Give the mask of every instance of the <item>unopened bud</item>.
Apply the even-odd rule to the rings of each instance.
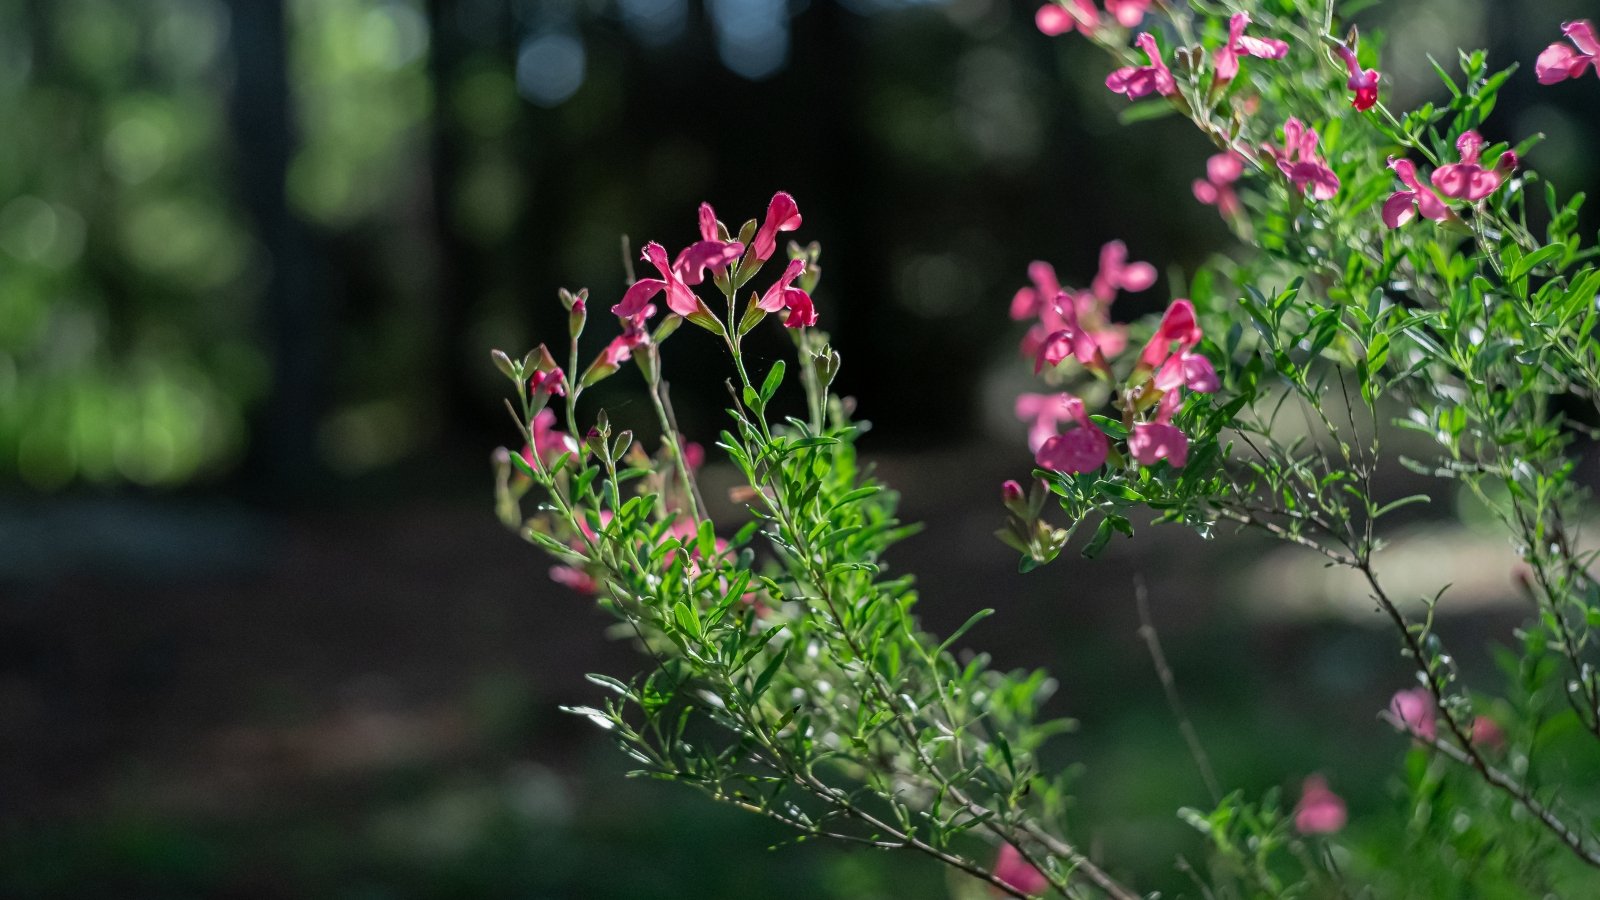
[[[516,365],[503,351],[496,349],[491,351],[491,359],[498,370],[509,378],[516,380],[519,376]]]
[[[1020,484],[1014,480],[1007,480],[1001,485],[1002,501],[1008,506],[1019,503],[1023,500],[1024,495]]]

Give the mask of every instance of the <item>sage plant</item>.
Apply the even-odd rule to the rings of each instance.
[[[1106,88],[1140,104],[1129,120],[1181,114],[1215,150],[1192,189],[1237,239],[1236,251],[1187,274],[1157,322],[1122,322],[1112,309],[1120,293],[1154,290],[1157,270],[1111,240],[1087,289],[1064,287],[1049,263],[1034,262],[1008,311],[1028,324],[1021,351],[1046,389],[1017,397],[1036,470],[1001,486],[1005,541],[1020,552],[1023,571],[1051,563],[1082,528],[1090,557],[1144,516],[1212,536],[1225,526],[1259,531],[1361,575],[1366,603],[1388,622],[1417,675],[1379,715],[1408,743],[1398,841],[1388,856],[1341,843],[1351,813],[1323,774],[1308,774],[1296,803],[1215,789],[1213,808],[1174,810],[1206,837],[1208,858],[1184,865],[1203,897],[1459,894],[1467,860],[1480,896],[1570,892],[1600,879],[1600,847],[1579,779],[1600,757],[1599,591],[1579,529],[1588,516],[1576,464],[1600,412],[1596,248],[1577,233],[1581,197],[1565,198],[1531,168],[1537,135],[1493,143],[1495,97],[1517,66],[1495,69],[1482,51],[1434,67],[1450,100],[1407,111],[1387,106],[1380,43],[1346,27],[1336,4],[1296,0],[1234,3],[1066,0],[1038,10],[1040,32],[1110,56]],[[993,610],[978,610],[948,637],[919,627],[912,579],[891,569],[887,551],[913,529],[896,519],[896,495],[858,460],[854,404],[830,390],[840,366],[812,299],[820,277],[818,245],[777,244],[804,224],[795,200],[779,192],[761,217],[730,229],[703,203],[694,239],[675,254],[651,241],[640,256],[655,275],[633,279],[609,309],[617,330],[593,360],[579,358],[579,338],[591,322],[588,291],[559,293],[570,323],[565,345],[493,359],[516,389],[509,407],[525,447],[496,453],[498,516],[555,559],[554,579],[594,598],[644,654],[644,672],[589,676],[604,699],[571,709],[607,731],[645,776],[682,783],[813,837],[920,853],[970,875],[1001,896],[1141,897],[1065,827],[1071,780],[1040,765],[1040,747],[1073,724],[1040,715],[1053,683],[1044,672],[1001,672],[950,648]],[[1459,489],[1493,510],[1518,558],[1528,617],[1503,655],[1504,683],[1468,685],[1435,627],[1452,600],[1446,584],[1414,607],[1387,587],[1381,550],[1392,513]],[[741,481],[726,501],[704,496],[698,475],[707,452],[678,429],[659,349],[681,331],[729,360],[727,426],[713,443]],[[661,440],[652,449],[580,399],[591,386],[625,371],[639,373]],[[1575,21],[1535,64],[1541,83],[1578,78],[1596,59],[1593,27]],[[793,361],[752,372],[743,347],[754,328],[781,326],[794,343]],[[1436,479],[1437,491],[1389,497],[1382,475],[1400,466]],[[1399,428],[1421,433],[1433,449],[1404,456],[1390,447]],[[1176,710],[1177,692],[1153,634],[1146,635]],[[1205,769],[1202,746],[1186,721],[1180,723]]]

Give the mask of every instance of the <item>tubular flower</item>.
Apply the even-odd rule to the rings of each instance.
[[[650,337],[644,327],[645,323],[655,312],[654,305],[646,305],[633,316],[623,319],[623,332],[611,341],[602,352],[604,363],[612,367],[619,367],[629,359],[634,349],[648,343]]]
[[[1243,174],[1243,160],[1236,153],[1227,152],[1211,156],[1207,161],[1205,179],[1196,179],[1191,187],[1197,200],[1203,204],[1216,206],[1219,213],[1225,218],[1231,218],[1242,212],[1242,206],[1232,186]]]
[[[1018,418],[1024,421],[1031,421],[1028,438],[1029,450],[1036,453],[1045,442],[1058,434],[1060,423],[1073,420],[1082,410],[1082,402],[1068,393],[1047,394],[1021,393],[1015,401],[1015,411]]]
[[[1197,323],[1192,303],[1186,299],[1180,298],[1173,301],[1163,315],[1156,332],[1147,343],[1141,353],[1139,367],[1151,371],[1161,366],[1172,353],[1172,345],[1176,343],[1180,352],[1187,351],[1196,345],[1203,335]]]
[[[1578,20],[1562,24],[1562,30],[1573,46],[1558,42],[1553,43],[1542,52],[1537,59],[1535,67],[1538,83],[1551,84],[1570,78],[1577,78],[1583,75],[1586,67],[1594,67],[1597,77],[1600,77],[1600,40],[1591,21],[1587,20]]]
[[[1178,390],[1171,390],[1164,393],[1158,405],[1156,415],[1153,420],[1135,425],[1128,437],[1128,451],[1141,465],[1152,466],[1164,458],[1173,468],[1182,468],[1187,461],[1188,437],[1170,421],[1181,402]]]
[[[1486,169],[1479,163],[1484,141],[1476,131],[1469,130],[1461,134],[1456,145],[1461,158],[1459,163],[1441,166],[1432,173],[1431,182],[1443,196],[1475,202],[1488,196],[1498,189],[1506,177],[1517,165],[1517,156],[1511,151],[1502,152],[1493,169]]]
[[[1296,830],[1302,834],[1330,834],[1340,831],[1347,822],[1347,809],[1344,800],[1330,790],[1325,779],[1320,775],[1314,774],[1307,777],[1303,783],[1301,799],[1295,810],[1294,821]]]
[[[1263,150],[1274,159],[1278,167],[1296,188],[1317,200],[1326,200],[1336,196],[1340,186],[1340,180],[1317,154],[1318,136],[1317,131],[1306,127],[1298,118],[1290,117],[1283,126],[1285,148],[1281,153],[1271,144],[1264,145]]]
[[[1390,158],[1389,166],[1405,187],[1391,195],[1382,207],[1382,218],[1387,227],[1393,229],[1405,224],[1419,214],[1428,219],[1443,221],[1452,215],[1449,208],[1430,187],[1423,185],[1418,177],[1416,167],[1410,160]]]
[[[802,225],[802,219],[796,203],[791,195],[785,192],[778,192],[771,198],[764,220],[752,242],[756,257],[763,262],[771,258],[776,249],[776,235],[780,232],[791,232],[796,230]]]
[[[1087,34],[1093,32],[1098,26],[1098,12],[1090,0],[1064,0],[1064,5],[1056,3],[1048,3],[1038,9],[1035,16],[1035,24],[1042,33],[1049,36],[1056,36],[1070,32],[1075,28]]]
[[[1034,261],[1028,266],[1028,273],[1033,286],[1020,288],[1014,295],[1010,309],[1011,319],[1022,320],[1038,316],[1062,289],[1053,267],[1048,262]]]
[[[1289,47],[1286,42],[1275,39],[1245,36],[1244,31],[1251,21],[1247,13],[1240,12],[1233,15],[1229,23],[1228,41],[1214,52],[1215,82],[1218,86],[1226,84],[1236,77],[1239,70],[1239,57],[1241,53],[1264,59],[1280,59],[1287,55]]]
[[[1139,34],[1135,41],[1151,61],[1149,66],[1127,66],[1119,68],[1109,75],[1106,80],[1107,87],[1114,92],[1124,94],[1131,100],[1154,92],[1164,96],[1171,96],[1177,93],[1177,84],[1170,70],[1160,56],[1160,50],[1153,36],[1147,32]]]
[[[1393,695],[1388,708],[1401,722],[1408,731],[1425,740],[1432,740],[1436,735],[1436,709],[1432,695],[1428,690],[1420,687],[1400,691]]]
[[[1346,45],[1340,44],[1336,49],[1350,74],[1345,86],[1355,93],[1351,104],[1358,111],[1368,110],[1377,103],[1380,73],[1373,69],[1362,69],[1354,50]]]
[[[770,313],[788,309],[784,324],[791,328],[816,325],[817,317],[812,300],[806,292],[791,285],[806,271],[806,260],[797,258],[790,261],[783,274],[762,296],[756,306]]]
[[[1106,370],[1106,363],[1095,334],[1081,324],[1078,315],[1079,300],[1070,292],[1064,291],[1057,295],[1053,308],[1054,316],[1050,317],[1050,322],[1061,325],[1059,329],[1045,336],[1037,349],[1035,361],[1035,373],[1042,371],[1046,365],[1057,366],[1070,357],[1086,367]]]
[[[1050,889],[1050,882],[1039,870],[1029,863],[1013,845],[1007,843],[1002,846],[993,867],[993,874],[995,878],[1016,890],[1027,895],[1042,895]]]
[[[1046,439],[1035,452],[1035,462],[1042,468],[1069,474],[1093,471],[1103,465],[1109,452],[1109,443],[1105,435],[1089,418],[1081,399],[1067,395],[1067,399],[1062,401],[1073,427],[1064,434],[1057,434]]]
[[[564,373],[560,366],[548,371],[535,371],[529,378],[529,392],[534,393],[542,391],[551,396],[566,396],[566,381]]]
[[[666,250],[659,243],[651,241],[645,245],[641,258],[654,266],[662,276],[658,279],[648,278],[639,279],[626,291],[622,300],[611,309],[614,314],[624,318],[632,318],[642,310],[655,295],[665,291],[667,305],[671,312],[686,317],[706,309],[703,304],[668,261]]]
[[[1093,297],[1103,303],[1111,303],[1119,290],[1134,292],[1143,291],[1155,283],[1156,272],[1153,266],[1145,262],[1127,263],[1127,247],[1121,240],[1114,240],[1102,246],[1097,274],[1090,287]]]
[[[1115,19],[1120,26],[1131,29],[1141,23],[1153,0],[1105,0],[1106,11]]]

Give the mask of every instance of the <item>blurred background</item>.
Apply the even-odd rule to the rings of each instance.
[[[824,255],[818,310],[846,361],[840,384],[876,426],[863,445],[927,531],[903,545],[897,564],[920,577],[927,623],[948,631],[982,605],[1002,611],[965,639],[1007,666],[1049,666],[1062,683],[1055,711],[1082,720],[1053,761],[1085,764],[1077,835],[1143,888],[1182,887],[1170,860],[1197,847],[1172,806],[1206,801],[1134,628],[1133,573],[1144,573],[1177,677],[1225,783],[1258,792],[1322,770],[1353,805],[1352,839],[1366,839],[1360,813],[1393,803],[1400,744],[1373,716],[1408,676],[1393,641],[1353,587],[1308,558],[1228,535],[1209,547],[1185,531],[1147,529],[1092,564],[1074,558],[1024,578],[998,540],[997,484],[1031,466],[1010,399],[1030,383],[1006,309],[1030,259],[1051,260],[1068,284],[1086,284],[1107,239],[1175,274],[1232,245],[1215,212],[1189,195],[1210,148],[1175,119],[1121,125],[1102,59],[1075,38],[1045,39],[1013,0],[0,0],[0,895],[163,897],[885,898],[942,896],[945,874],[920,860],[784,842],[786,833],[675,786],[623,780],[627,761],[587,724],[555,707],[595,699],[583,672],[634,673],[639,663],[583,599],[548,581],[548,563],[493,520],[489,450],[513,439],[487,352],[562,338],[557,287],[589,287],[603,310],[624,287],[620,236],[682,245],[695,235],[694,205],[708,199],[731,225],[760,215],[774,190],[791,191]],[[1538,88],[1530,65],[1585,0],[1420,0],[1363,11],[1363,27],[1390,34],[1383,72],[1401,106],[1443,94],[1426,61],[1486,45],[1495,64],[1521,63],[1486,131],[1491,140],[1546,134],[1529,162],[1567,191],[1599,188],[1600,92],[1591,80]],[[1524,613],[1511,596],[1511,551],[1468,505],[1425,509],[1398,534],[1391,564],[1429,594],[1449,571],[1457,601],[1443,631],[1469,672],[1493,687],[1489,650]],[[722,357],[693,335],[665,347],[685,431],[708,440],[720,426]],[[620,377],[597,393],[613,418],[648,432],[647,409]],[[1171,294],[1162,286],[1118,301],[1124,320],[1162,308]]]

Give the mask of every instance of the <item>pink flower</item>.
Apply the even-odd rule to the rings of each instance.
[[[1505,735],[1503,730],[1494,719],[1487,716],[1479,715],[1473,721],[1470,738],[1474,745],[1484,749],[1497,751],[1503,749],[1505,745]]]
[[[666,251],[659,243],[653,241],[645,244],[641,258],[651,263],[661,275],[660,279],[642,278],[629,287],[621,301],[611,309],[614,314],[624,318],[631,318],[637,315],[655,295],[665,290],[668,308],[674,313],[683,316],[688,316],[705,309],[704,305],[669,263]]]
[[[598,592],[598,585],[595,579],[582,569],[564,565],[553,566],[549,571],[549,577],[554,581],[582,594],[593,595]]]
[[[1156,281],[1156,270],[1147,262],[1127,263],[1127,247],[1121,240],[1114,240],[1102,246],[1097,274],[1090,286],[1094,298],[1108,304],[1119,290],[1138,292],[1149,288]]]
[[[1289,45],[1282,40],[1244,36],[1244,31],[1251,21],[1247,13],[1240,12],[1233,15],[1229,23],[1228,41],[1214,52],[1215,84],[1223,85],[1231,81],[1239,72],[1239,54],[1243,53],[1262,59],[1280,59],[1288,54]]]
[[[1131,100],[1154,92],[1164,96],[1171,96],[1177,93],[1176,81],[1161,57],[1159,48],[1153,36],[1147,32],[1139,34],[1135,41],[1151,61],[1149,66],[1127,66],[1119,68],[1109,75],[1106,80],[1107,87],[1114,92],[1124,94]]]
[[[1051,308],[1053,316],[1041,315],[1041,322],[1060,327],[1044,337],[1037,349],[1035,361],[1035,373],[1042,371],[1046,364],[1054,368],[1070,356],[1086,367],[1105,369],[1105,361],[1098,341],[1093,333],[1080,323],[1078,315],[1079,303],[1072,293],[1064,291],[1059,294]]]
[[[1053,303],[1054,299],[1062,290],[1053,267],[1049,263],[1041,261],[1033,261],[1027,269],[1033,286],[1020,288],[1013,297],[1010,311],[1011,319],[1022,320],[1040,315],[1045,304]]]
[[[1009,505],[1019,502],[1023,499],[1023,491],[1019,483],[1014,480],[1006,480],[1001,485],[1002,502]]]
[[[995,878],[1024,894],[1033,895],[1041,895],[1050,889],[1050,882],[1040,871],[1028,862],[1014,846],[1008,843],[1001,847],[992,871]]]
[[[1109,443],[1105,435],[1089,418],[1081,399],[1068,395],[1059,395],[1065,399],[1060,400],[1066,414],[1063,418],[1069,419],[1075,426],[1065,433],[1049,437],[1035,451],[1035,461],[1040,467],[1069,474],[1092,471],[1103,465],[1109,451]]]
[[[1049,394],[1021,393],[1015,402],[1015,411],[1018,418],[1024,421],[1032,421],[1028,443],[1030,451],[1036,453],[1045,442],[1059,433],[1060,422],[1074,420],[1082,411],[1082,402],[1068,393]]]
[[[1176,342],[1181,352],[1196,345],[1203,335],[1196,320],[1193,305],[1186,299],[1180,298],[1174,300],[1166,310],[1155,333],[1148,342],[1141,353],[1139,366],[1151,370],[1161,366],[1172,352],[1172,344]]]
[[[1476,131],[1469,130],[1461,134],[1456,145],[1462,162],[1438,167],[1433,173],[1430,179],[1441,195],[1448,197],[1476,201],[1483,199],[1499,188],[1505,177],[1517,166],[1517,156],[1511,151],[1503,152],[1497,160],[1493,170],[1485,169],[1478,163],[1485,142]]]
[[[537,468],[534,458],[535,452],[546,467],[553,465],[563,453],[571,453],[576,456],[579,452],[579,446],[571,436],[554,428],[556,417],[554,410],[547,408],[538,413],[531,424],[532,447],[523,447],[522,456],[529,466]]]
[[[1191,187],[1197,200],[1205,205],[1215,205],[1223,218],[1230,218],[1239,214],[1243,209],[1232,186],[1243,174],[1243,159],[1232,151],[1211,156],[1206,162],[1207,179],[1196,179]]]
[[[804,274],[807,262],[803,259],[792,259],[778,280],[763,294],[756,306],[768,312],[777,312],[786,308],[788,312],[784,323],[786,327],[794,328],[816,324],[817,316],[810,295],[798,288],[792,287],[792,282]]]
[[[534,371],[529,380],[529,389],[531,394],[542,391],[551,396],[566,396],[565,375],[560,366],[548,371]]]
[[[1301,799],[1295,810],[1294,822],[1296,830],[1302,834],[1331,834],[1340,831],[1347,823],[1347,810],[1345,801],[1329,789],[1325,780],[1320,774],[1312,774],[1303,781]]]
[[[1570,78],[1577,78],[1582,76],[1586,67],[1592,66],[1600,78],[1600,40],[1597,36],[1592,22],[1587,19],[1563,23],[1562,30],[1576,49],[1559,42],[1553,43],[1542,52],[1537,59],[1535,69],[1539,84],[1551,84]]]
[[[1065,6],[1055,3],[1048,3],[1038,9],[1035,16],[1035,24],[1042,33],[1049,36],[1057,36],[1071,31],[1076,28],[1087,34],[1098,28],[1098,13],[1091,0],[1064,0]]]
[[[1395,192],[1382,206],[1382,219],[1389,228],[1397,228],[1411,220],[1419,213],[1426,218],[1439,221],[1449,218],[1452,214],[1449,208],[1432,189],[1422,184],[1418,177],[1415,165],[1409,160],[1390,158],[1389,165],[1406,189]]]
[[[1407,730],[1424,739],[1431,740],[1436,737],[1436,709],[1432,695],[1427,689],[1419,687],[1397,692],[1390,701],[1389,709],[1401,722]]]
[[[650,338],[644,326],[646,322],[655,312],[655,306],[646,304],[632,316],[623,319],[623,332],[612,340],[602,352],[605,363],[613,367],[619,367],[630,358],[633,350],[648,343]]]
[[[1366,111],[1377,103],[1380,73],[1373,69],[1363,70],[1353,49],[1340,43],[1336,50],[1344,62],[1349,73],[1347,88],[1355,93],[1351,104],[1358,111]]]
[[[796,203],[790,194],[778,191],[771,199],[764,220],[752,242],[756,257],[763,262],[771,258],[776,249],[776,236],[778,232],[792,232],[798,229],[803,222]]]
[[[1340,180],[1317,154],[1318,136],[1316,131],[1308,128],[1296,118],[1291,117],[1284,124],[1285,149],[1281,153],[1271,144],[1264,145],[1263,150],[1274,159],[1278,167],[1296,188],[1318,200],[1332,199],[1340,188]]]
[[[1174,468],[1182,468],[1187,461],[1188,437],[1179,429],[1170,423],[1171,418],[1181,402],[1178,391],[1173,390],[1165,393],[1158,404],[1156,417],[1151,421],[1135,425],[1128,438],[1129,453],[1142,465],[1152,466],[1164,458]]]
[[[1105,0],[1106,11],[1124,28],[1132,28],[1141,23],[1153,0]]]
[[[1191,390],[1202,393],[1212,393],[1219,389],[1220,383],[1214,368],[1207,357],[1185,348],[1168,357],[1155,374],[1153,384],[1159,390],[1171,392],[1180,387],[1187,387]]]

